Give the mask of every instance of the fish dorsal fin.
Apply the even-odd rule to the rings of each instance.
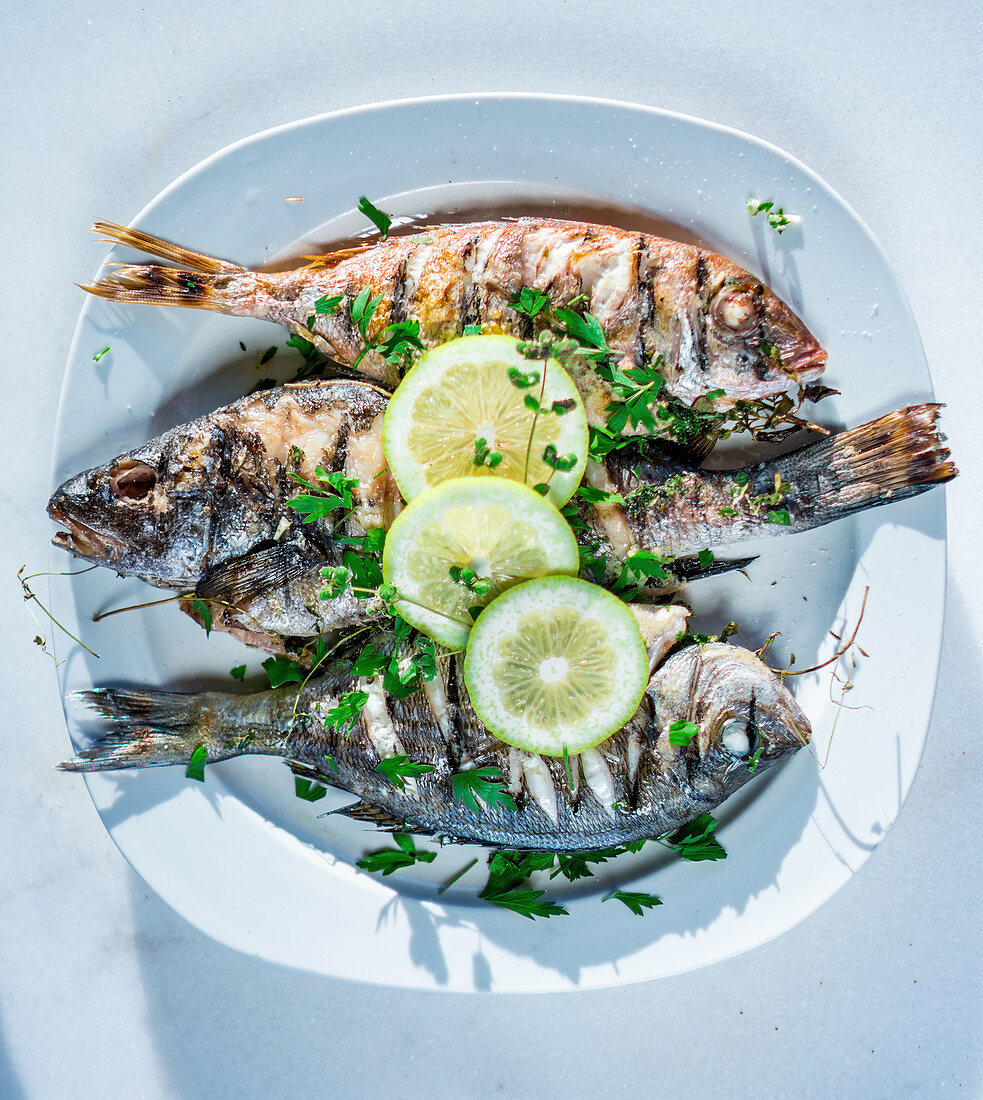
[[[368,822],[385,831],[402,831],[406,829],[406,822],[380,808],[360,800],[334,812],[354,820]]]
[[[320,557],[310,550],[289,542],[269,542],[259,545],[246,553],[207,569],[194,591],[197,598],[237,605],[262,595],[292,580],[320,564]]]

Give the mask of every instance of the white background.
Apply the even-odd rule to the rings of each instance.
[[[939,3],[910,12],[894,4],[586,4],[539,0],[520,6],[496,3],[71,5],[3,7],[2,143],[4,195],[2,483],[3,765],[0,793],[0,1096],[262,1096],[312,1092],[342,1096],[585,1096],[605,1092],[678,1096],[981,1095],[979,921],[980,629],[979,344],[981,34],[970,4]],[[603,992],[531,997],[431,995],[358,986],[285,971],[217,946],[187,925],[144,887],[111,844],[81,784],[51,771],[67,744],[51,661],[30,643],[35,631],[13,575],[20,564],[41,568],[50,527],[45,515],[54,409],[81,294],[71,284],[92,273],[105,248],[83,231],[96,215],[127,221],[171,179],[221,146],[260,129],[331,109],[400,96],[478,90],[563,92],[620,98],[685,112],[755,133],[800,157],[851,203],[881,242],[911,299],[962,476],[949,490],[950,566],[947,621],[936,709],[919,778],[898,823],[859,875],[805,924],[755,952],[683,977]]]

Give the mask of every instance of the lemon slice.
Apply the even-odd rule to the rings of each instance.
[[[383,447],[389,466],[404,499],[408,500],[448,479],[467,476],[498,477],[530,485],[549,484],[548,499],[559,507],[568,501],[581,481],[587,459],[588,429],[583,404],[573,381],[557,360],[529,360],[518,351],[518,341],[508,336],[491,335],[456,338],[426,353],[404,378],[391,400],[383,423]],[[554,462],[571,468],[557,469],[543,457],[547,451]],[[540,404],[541,412],[527,406],[527,398]]]
[[[637,622],[627,605],[601,587],[568,577],[548,577],[516,586],[489,605],[476,622],[468,641],[464,678],[474,710],[489,730],[504,742],[529,751],[554,756],[584,751],[609,737],[633,717],[649,679],[648,656]]]
[[[558,510],[531,489],[507,480],[462,478],[450,480],[416,498],[395,520],[386,538],[383,559],[383,580],[398,590],[395,609],[407,621],[438,642],[457,649],[464,646],[473,621],[469,609],[484,606],[505,589],[520,582],[554,573],[577,574],[580,556],[573,532]]]

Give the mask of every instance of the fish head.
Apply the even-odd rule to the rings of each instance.
[[[53,536],[53,543],[90,562],[110,567],[122,575],[134,575],[160,587],[192,588],[207,563],[216,490],[215,462],[209,461],[200,437],[177,430],[125,453],[104,464],[82,472],[64,482],[51,496],[47,508],[49,516],[65,528]]]
[[[786,303],[754,276],[721,257],[708,255],[705,260],[705,273],[700,304],[705,321],[702,345],[699,339],[694,339],[694,357],[700,360],[691,372],[693,383],[706,393],[723,388],[726,396],[716,403],[719,408],[732,406],[736,400],[757,400],[785,393],[796,394],[799,389],[816,381],[824,372],[827,355],[816,339]]]
[[[690,757],[690,777],[696,787],[720,801],[754,776],[778,764],[811,741],[811,724],[797,702],[776,673],[748,649],[721,643],[689,646],[669,659],[657,672],[658,692],[655,699],[660,729],[664,729],[680,718],[695,724],[699,728],[691,745],[682,750]]]

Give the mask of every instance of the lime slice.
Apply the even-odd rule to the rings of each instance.
[[[462,478],[449,481],[417,497],[397,518],[388,533],[383,556],[383,580],[399,590],[395,606],[401,616],[436,641],[454,648],[464,647],[473,621],[469,608],[484,606],[505,589],[520,582],[554,573],[576,574],[579,567],[578,547],[571,528],[555,508],[535,492],[513,481]]]
[[[571,377],[555,359],[529,360],[518,351],[518,342],[509,336],[467,336],[449,341],[424,355],[404,378],[390,402],[383,424],[383,447],[391,471],[406,501],[446,480],[466,476],[495,476],[531,485],[549,484],[549,499],[559,508],[571,498],[582,477],[587,460],[588,430],[583,404]],[[562,465],[573,462],[571,469],[556,469],[543,457],[546,452]],[[527,407],[526,398],[541,404],[541,413]]]
[[[603,588],[580,580],[563,577],[549,577],[518,585],[488,606],[475,623],[468,642],[464,678],[475,711],[487,728],[503,741],[528,751],[555,756],[583,751],[603,741],[629,721],[639,705],[649,679],[648,657],[636,620],[627,605]]]

